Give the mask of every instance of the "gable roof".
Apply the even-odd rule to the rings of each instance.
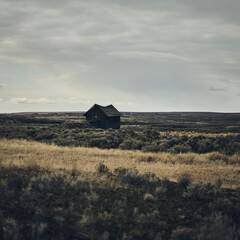
[[[100,109],[104,114],[105,116],[110,117],[115,117],[120,116],[120,112],[112,105],[104,106],[106,107],[96,104],[95,104],[83,115],[85,116],[93,109],[96,107]]]

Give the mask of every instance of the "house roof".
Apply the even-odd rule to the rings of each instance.
[[[89,112],[96,107],[100,109],[105,115],[105,116],[110,117],[115,117],[120,116],[120,112],[112,105],[104,106],[106,107],[96,104],[94,104],[84,115],[85,117],[88,113]]]

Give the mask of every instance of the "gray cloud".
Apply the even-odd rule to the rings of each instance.
[[[29,104],[46,104],[53,103],[52,101],[46,98],[30,99],[31,98],[21,97],[19,98],[13,98],[10,100],[14,103]]]
[[[178,110],[201,110],[206,107],[200,104],[203,93],[212,110],[219,110],[217,104],[219,100],[216,95],[214,99],[210,91],[225,91],[226,87],[230,91],[235,88],[240,89],[239,83],[240,69],[240,55],[238,49],[240,38],[240,17],[238,11],[240,7],[240,2],[236,0],[206,0],[200,1],[182,0],[162,1],[152,0],[112,1],[108,0],[90,1],[83,0],[75,1],[52,0],[32,1],[28,0],[20,1],[0,1],[0,6],[2,10],[0,14],[0,63],[8,65],[10,73],[14,74],[13,66],[17,65],[22,70],[13,76],[9,76],[7,80],[11,82],[10,86],[5,90],[4,97],[11,99],[16,97],[30,99],[38,99],[45,95],[47,99],[78,99],[79,102],[91,105],[94,101],[116,101],[123,108],[129,109],[127,102],[136,103],[141,103],[140,99],[144,99],[141,110],[147,110],[151,104],[160,107]],[[118,99],[123,95],[127,100],[120,103]],[[209,88],[209,86],[220,86],[217,88]],[[0,82],[6,83],[0,76]],[[68,101],[73,104],[77,101]],[[60,76],[69,76],[64,78]]]
[[[208,89],[210,91],[222,91],[220,92],[224,91],[228,91],[227,90],[226,88],[216,88],[213,87]]]
[[[45,1],[35,2],[26,1],[25,5],[17,3],[15,10],[9,7],[9,12],[5,17],[3,22],[8,22],[9,27],[5,32],[3,44],[5,44],[5,52],[16,57],[18,54],[27,58],[26,60],[18,59],[20,62],[29,61],[33,62],[40,59],[52,62],[59,62],[67,60],[88,63],[100,58],[111,50],[122,52],[124,50],[136,51],[143,48],[148,51],[156,51],[163,50],[167,54],[180,55],[184,57],[188,57],[192,50],[192,44],[195,44],[193,53],[198,50],[200,54],[202,48],[212,48],[212,42],[216,45],[216,38],[221,38],[231,39],[231,35],[236,35],[239,26],[224,24],[220,21],[209,19],[189,19],[189,15],[190,11],[184,8],[183,12],[186,17],[178,16],[180,12],[174,11],[168,12],[171,6],[165,6],[166,10],[162,9],[152,9],[144,10],[138,7],[144,5],[144,1],[129,8],[124,3],[116,5],[109,2],[107,6],[101,1],[88,2],[84,1],[72,2],[72,4],[65,4],[60,1],[57,5],[50,4],[48,5]],[[8,40],[9,35],[15,37]],[[177,49],[177,45],[182,48]],[[49,7],[46,11],[46,5]]]

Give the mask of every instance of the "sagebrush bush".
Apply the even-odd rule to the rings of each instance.
[[[229,156],[224,155],[218,152],[212,152],[214,153],[210,153],[209,158],[210,161],[222,161],[226,163],[230,162],[229,161]]]
[[[101,174],[105,174],[110,172],[108,167],[104,164],[101,162],[100,163],[96,165],[96,167],[97,173]]]
[[[125,168],[121,167],[117,168],[115,168],[113,172],[114,174],[118,176],[122,176],[126,174],[129,170]]]
[[[140,156],[138,159],[139,162],[156,162],[156,158],[152,156]]]
[[[162,198],[166,196],[167,188],[166,186],[158,186],[160,187],[156,187],[154,195],[158,198],[160,198],[158,199]]]
[[[178,177],[177,182],[178,184],[184,188],[186,188],[191,182],[191,177],[189,173],[184,173]]]
[[[154,196],[152,195],[153,194],[147,193],[143,196],[143,200],[146,201],[153,201],[154,200]]]
[[[21,190],[19,189],[22,187],[23,181],[23,177],[22,175],[18,173],[13,171],[14,172],[10,173],[8,183],[7,181],[8,185],[7,183],[9,189]]]
[[[137,140],[130,138],[125,140],[119,145],[120,150],[121,149],[126,150],[140,150],[144,144],[141,140]]]
[[[141,185],[144,181],[144,177],[143,177],[140,175],[139,175],[137,170],[130,170],[126,172],[126,174],[121,177],[121,179],[122,183],[126,184],[137,185]]]
[[[220,189],[213,185],[209,183],[205,184],[204,184],[201,182],[191,182],[187,187],[183,194],[184,197],[189,198],[193,200],[200,201],[198,200],[205,201],[203,200],[213,199],[215,195],[217,195]]]
[[[201,240],[233,240],[238,239],[240,233],[236,231],[232,225],[232,221],[226,216],[224,216],[220,213],[213,213],[210,217],[206,218],[205,219],[203,225],[200,230],[198,234],[198,239]]]
[[[186,227],[179,227],[181,228],[174,229],[171,234],[170,240],[195,240],[196,238],[196,236],[194,230],[190,228]]]
[[[170,182],[169,178],[165,176],[166,177],[163,177],[161,181],[162,185],[166,186],[167,188],[169,186],[171,182]]]
[[[91,188],[91,187],[88,181],[84,178],[80,176],[79,176],[73,181],[71,181],[69,188],[72,191],[77,194],[82,194],[86,192],[89,193]]]
[[[154,142],[151,143],[146,145],[142,147],[142,150],[145,152],[159,152],[159,148],[160,149],[158,144]]]
[[[159,183],[160,181],[160,180],[156,175],[155,173],[147,172],[146,172],[142,174],[142,178],[146,181],[150,183],[150,182],[153,183]]]
[[[115,169],[114,174],[79,173],[73,176],[71,171],[58,171],[50,172],[36,168],[20,169],[0,168],[0,200],[1,205],[0,212],[0,239],[118,239],[168,239],[226,239],[232,240],[239,239],[240,220],[240,196],[238,190],[222,189],[213,184],[191,183],[185,188],[165,178],[160,180],[152,173],[139,174],[135,169]],[[12,171],[15,178],[14,182],[22,184],[16,185],[16,192],[12,181],[9,177]]]

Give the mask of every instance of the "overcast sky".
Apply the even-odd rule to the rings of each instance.
[[[240,112],[240,0],[76,0],[0,0],[0,112],[39,111],[85,111],[95,103],[103,105],[114,104],[120,111],[203,111]]]

